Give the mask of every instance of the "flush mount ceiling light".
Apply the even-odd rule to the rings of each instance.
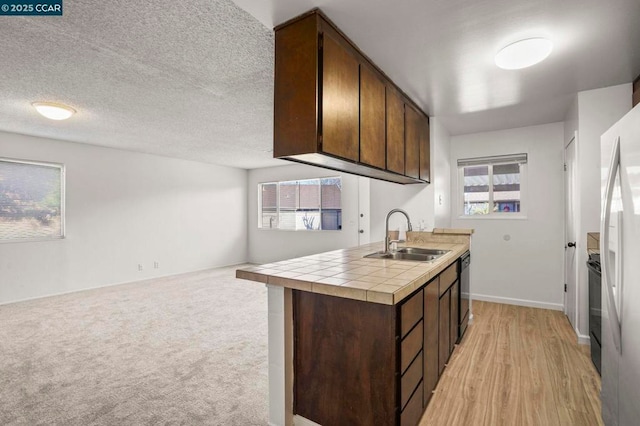
[[[56,120],[64,120],[70,118],[77,111],[66,105],[61,104],[57,103],[43,102],[34,102],[32,104],[39,114],[49,119]]]
[[[552,51],[553,45],[550,40],[543,38],[528,38],[530,39],[521,40],[508,45],[499,51],[495,57],[495,62],[498,67],[508,70],[514,70],[529,67],[542,61],[548,57]]]

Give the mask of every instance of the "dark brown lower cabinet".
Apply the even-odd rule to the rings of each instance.
[[[389,425],[414,426],[418,424],[457,339],[458,320],[451,321],[456,316],[459,295],[458,280],[446,290],[440,288],[442,274],[427,283],[399,304],[393,306],[293,290],[294,352],[294,413],[322,425]]]
[[[396,319],[396,306],[386,305],[293,290],[294,341],[294,413],[322,425],[396,425],[399,412],[397,408],[398,380],[396,373],[399,362],[399,344]]]
[[[429,402],[439,378],[438,350],[439,294],[439,279],[438,277],[427,284],[424,290],[424,393],[423,402],[425,407]]]
[[[451,294],[448,289],[439,299],[439,342],[438,346],[439,354],[439,375],[444,371],[445,365],[448,360],[450,352],[450,322]]]

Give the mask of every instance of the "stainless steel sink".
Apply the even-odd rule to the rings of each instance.
[[[402,260],[422,262],[427,262],[435,260],[449,252],[449,250],[439,250],[408,247],[404,247],[394,251],[386,252],[380,251],[364,256],[366,258],[372,258],[394,260]]]
[[[443,250],[423,248],[408,247],[397,248],[396,252],[411,254],[432,255],[437,255],[438,257],[447,253],[451,250]]]

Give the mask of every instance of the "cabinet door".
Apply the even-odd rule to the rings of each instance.
[[[387,155],[387,162],[386,166],[387,170],[405,175],[405,150],[404,103],[402,99],[394,89],[386,87],[386,117],[387,139],[387,145],[386,149]]]
[[[431,183],[430,172],[430,135],[429,122],[427,117],[420,115],[420,141],[419,145],[420,153],[420,167],[419,171],[420,175],[420,179]]]
[[[448,289],[439,300],[439,343],[438,347],[439,353],[439,374],[442,374],[445,367],[445,364],[448,360],[450,352],[450,319],[451,293]]]
[[[458,339],[459,317],[459,302],[460,304],[459,295],[459,281],[456,281],[453,285],[450,290],[451,294],[450,323],[450,353],[453,353],[454,346]]]
[[[426,406],[430,399],[437,383],[439,375],[438,352],[439,291],[439,278],[436,278],[427,285],[424,290],[424,389],[424,406]]]
[[[384,169],[386,165],[385,122],[385,85],[369,67],[361,64],[360,67],[360,162],[379,168]]]
[[[343,158],[353,161],[359,161],[359,63],[352,54],[329,34],[325,32],[323,36],[322,92],[322,151]]]
[[[410,177],[419,178],[420,150],[421,129],[420,114],[409,105],[405,104],[405,175]]]

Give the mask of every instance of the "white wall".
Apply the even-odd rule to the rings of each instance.
[[[247,223],[248,231],[248,258],[250,262],[259,263],[265,263],[358,245],[358,180],[357,176],[316,167],[292,163],[291,165],[249,170],[248,175],[248,219]],[[301,230],[297,231],[262,229],[258,229],[258,183],[303,179],[342,176],[342,215],[343,229],[336,231],[311,231]]]
[[[475,232],[472,238],[472,278],[471,287],[472,297],[477,299],[562,310],[563,304],[563,246],[564,242],[563,231],[563,147],[564,129],[563,122],[545,125],[451,137],[451,182],[452,216],[452,227],[474,228]],[[527,189],[524,200],[527,219],[461,219],[457,201],[459,196],[457,160],[463,158],[510,154],[523,152],[528,154],[527,176]]]
[[[247,174],[244,170],[61,141],[0,132],[0,156],[12,158],[62,163],[66,164],[66,239],[42,242],[0,243],[0,303],[8,302],[172,274],[244,262],[247,255],[247,202],[246,190]],[[159,261],[159,269],[153,269],[153,261]],[[144,271],[138,272],[138,263],[144,264]]]
[[[426,229],[430,230],[435,227],[451,227],[450,178],[450,134],[437,117],[431,117],[430,122],[430,131],[431,185],[406,185],[402,186],[382,181],[371,180],[371,241],[382,241],[384,237],[385,220],[388,212],[394,208],[400,208],[407,211],[411,219],[414,230],[418,230],[422,221]],[[406,229],[406,220],[401,214],[395,214],[390,221],[390,230],[401,229],[401,238]]]
[[[576,100],[567,114],[565,125],[565,144],[570,139],[574,131],[578,131],[577,146],[577,200],[576,213],[577,255],[576,260],[578,271],[577,287],[578,293],[577,332],[584,342],[588,337],[588,274],[585,264],[587,259],[586,246],[586,233],[591,232],[599,232],[600,218],[600,136],[627,112],[631,109],[632,87],[630,83],[611,87],[586,91],[578,93]]]
[[[451,137],[448,131],[437,117],[430,118],[430,126],[432,146],[432,162],[434,194],[434,227],[447,228],[451,226],[451,207],[450,150]]]

